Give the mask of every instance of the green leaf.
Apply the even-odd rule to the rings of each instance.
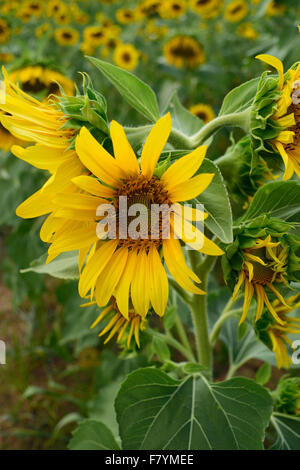
[[[116,442],[114,437],[110,430],[102,423],[98,421],[94,420],[83,420],[79,425],[77,429],[73,432],[73,436],[70,441],[68,446],[70,450],[120,450],[120,448]]]
[[[300,222],[300,184],[295,181],[280,181],[278,182],[273,182],[266,184],[259,189],[255,195],[247,211],[244,215],[242,221],[253,219],[263,213],[268,213],[270,216],[282,219],[289,222]]]
[[[30,267],[19,271],[22,273],[33,272],[43,274],[47,274],[60,279],[79,279],[78,266],[78,251],[71,251],[60,255],[48,264],[45,264],[47,257],[47,253],[32,262]]]
[[[217,166],[211,161],[205,158],[197,174],[206,173],[214,173],[215,175],[211,183],[206,190],[195,199],[197,203],[200,203],[204,205],[205,212],[209,213],[209,217],[205,220],[205,224],[211,232],[217,236],[223,243],[232,243],[233,239],[232,228],[232,214],[231,207],[226,187],[221,173]]]
[[[169,361],[171,357],[171,354],[169,349],[166,343],[160,337],[154,336],[152,343],[152,349],[153,353],[158,355],[157,356],[164,362]]]
[[[163,372],[153,368],[147,368],[136,371],[129,375],[120,390],[115,403],[121,438],[123,443],[123,448],[127,450],[131,449],[200,450],[263,449],[264,431],[268,424],[272,409],[272,400],[268,391],[250,379],[242,378],[235,378],[224,382],[209,384],[204,377],[197,375],[190,376],[182,381],[175,380]]]
[[[263,363],[259,368],[256,373],[256,382],[261,385],[265,385],[270,379],[272,370],[270,365],[267,363]]]
[[[225,97],[219,113],[220,116],[227,114],[233,113],[240,112],[248,108],[252,103],[255,97],[260,77],[258,77],[246,82],[230,91]]]
[[[190,136],[196,133],[203,126],[203,122],[195,115],[189,112],[180,102],[176,91],[173,95],[168,107],[166,111],[170,111],[172,119],[172,126],[180,131],[185,135]]]
[[[109,63],[92,57],[87,57],[104,75],[111,82],[130,105],[148,119],[153,122],[157,121],[160,117],[159,113],[159,109],[155,93],[148,85],[131,73]]]
[[[271,450],[299,450],[300,440],[300,418],[282,414],[280,413],[274,413],[272,416],[271,421],[273,425],[277,432],[277,439],[275,443],[271,448]]]

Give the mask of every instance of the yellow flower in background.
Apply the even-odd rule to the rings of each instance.
[[[190,292],[198,294],[205,294],[194,282],[201,283],[200,278],[187,266],[178,237],[189,246],[198,234],[199,251],[205,254],[216,256],[223,254],[222,250],[198,230],[190,221],[206,217],[202,211],[190,210],[182,215],[180,203],[194,198],[208,187],[214,174],[201,174],[194,176],[205,157],[206,147],[202,146],[173,163],[160,177],[155,176],[154,170],[171,131],[171,117],[168,113],[154,125],[143,147],[140,164],[128,141],[122,126],[115,121],[111,122],[110,131],[115,157],[111,156],[96,140],[84,126],[76,139],[76,152],[82,163],[90,173],[73,179],[73,183],[81,189],[82,193],[67,195],[59,195],[54,199],[57,209],[53,216],[52,220],[64,218],[68,219],[64,227],[53,235],[52,242],[48,252],[48,262],[63,252],[76,249],[80,250],[80,266],[86,265],[81,271],[79,285],[79,294],[85,299],[87,295],[101,307],[105,307],[114,295],[119,311],[128,320],[131,300],[136,313],[145,319],[151,303],[155,312],[160,316],[164,314],[168,298],[168,279],[160,257],[163,256],[169,271],[179,285]],[[127,227],[127,234],[121,234],[117,229],[116,238],[101,240],[105,234],[96,233],[99,219],[96,215],[97,208],[103,203],[111,203],[116,211],[116,221],[122,216],[119,200],[119,196],[126,196],[129,208],[136,203],[142,202],[146,207],[151,220],[152,214],[150,210],[152,204],[176,205],[174,216],[171,220],[171,238],[164,237],[161,222],[156,226],[157,232],[153,237],[152,222],[146,230],[145,237],[131,237]],[[181,234],[183,221],[185,225],[184,234]],[[53,232],[50,223],[49,230]]]
[[[257,39],[258,35],[258,33],[250,22],[247,22],[240,25],[239,26],[237,30],[237,34],[240,36],[250,40],[254,40]]]
[[[36,17],[38,17],[42,14],[43,10],[43,5],[40,1],[34,0],[29,0],[25,2],[24,1],[23,7],[32,15]]]
[[[36,37],[39,38],[43,36],[46,32],[50,30],[50,25],[49,23],[45,23],[36,28],[35,33]]]
[[[66,6],[62,1],[58,0],[49,0],[47,3],[46,9],[46,13],[48,17],[52,17],[59,14],[65,13],[67,8],[66,7]]]
[[[129,24],[135,21],[136,21],[137,17],[135,10],[127,8],[121,8],[116,11],[116,18],[119,23],[124,25]]]
[[[205,55],[202,47],[197,40],[191,37],[183,35],[179,35],[181,36],[176,36],[168,41],[164,46],[163,52],[166,59],[169,64],[179,68],[183,67],[194,68],[204,63],[205,61]]]
[[[300,178],[300,64],[295,64],[284,76],[283,66],[282,62],[278,59],[272,56],[265,54],[256,56],[258,59],[274,67],[277,71],[279,76],[278,83],[278,87],[280,91],[280,97],[277,103],[277,111],[271,118],[283,129],[279,134],[271,143],[281,156],[285,166],[285,172],[283,176],[283,180],[287,180],[291,178],[295,172]]]
[[[266,11],[266,15],[269,16],[277,16],[281,15],[285,12],[286,8],[287,7],[283,4],[278,4],[276,1],[272,0],[268,5]]]
[[[226,6],[224,14],[226,20],[233,23],[238,22],[245,18],[248,13],[248,7],[247,3],[243,0],[233,0]]]
[[[5,43],[9,39],[11,31],[7,22],[5,19],[0,18],[0,43]]]
[[[12,62],[13,58],[14,58],[13,54],[4,52],[0,52],[0,63],[7,63]]]
[[[33,94],[36,93],[43,93],[44,96],[47,97],[53,94],[56,95],[61,95],[59,85],[62,87],[67,95],[73,95],[75,90],[74,82],[59,72],[38,65],[36,66],[28,66],[14,71],[9,74],[9,79],[13,82],[19,82],[23,91]]]
[[[280,301],[285,304],[283,297],[276,288],[274,284],[278,284],[285,285],[287,282],[285,278],[287,271],[287,262],[288,252],[286,247],[282,247],[280,242],[273,242],[270,235],[264,240],[258,239],[253,247],[244,250],[244,254],[245,260],[232,296],[233,301],[237,298],[241,286],[244,285],[244,297],[243,312],[239,324],[243,323],[246,318],[253,297],[256,296],[257,305],[255,322],[261,318],[265,306],[271,314],[276,322],[283,326],[284,323],[277,314],[268,298],[267,289],[277,296]]]
[[[55,15],[55,19],[56,23],[60,24],[61,25],[66,25],[70,23],[71,22],[71,18],[70,13],[69,15],[67,11],[65,12],[60,12]]]
[[[173,19],[181,17],[186,11],[187,7],[186,1],[184,0],[165,0],[161,5],[159,9],[159,14],[162,18],[167,19]]]
[[[191,113],[199,117],[205,124],[215,118],[215,113],[211,106],[203,103],[199,103],[190,107],[189,110]]]
[[[59,44],[63,46],[72,46],[78,43],[79,39],[79,35],[78,31],[73,28],[69,27],[64,27],[66,28],[60,28],[56,29],[54,35],[57,42]]]
[[[267,330],[267,333],[271,340],[276,359],[277,365],[280,370],[283,367],[287,369],[293,364],[287,349],[288,345],[292,346],[292,340],[286,335],[291,334],[300,334],[300,318],[290,317],[287,315],[293,310],[300,307],[300,301],[296,302],[300,294],[294,296],[287,299],[284,304],[277,299],[272,303],[272,307],[283,324],[279,325],[276,323],[271,324]]]
[[[136,10],[139,17],[149,17],[154,16],[159,14],[159,10],[163,3],[163,0],[142,0],[137,7]]]
[[[104,345],[113,338],[113,336],[117,335],[116,342],[120,344],[127,334],[127,347],[129,349],[133,335],[138,348],[140,344],[139,336],[140,332],[146,329],[146,319],[140,315],[136,314],[133,308],[129,308],[128,316],[126,317],[119,311],[116,300],[112,297],[109,304],[100,314],[90,328],[94,328],[101,320],[109,320],[105,327],[100,333],[99,336],[108,335],[104,342]],[[92,305],[90,303],[86,305]]]
[[[83,34],[84,42],[89,44],[93,47],[96,47],[100,45],[105,43],[107,35],[106,31],[103,27],[99,26],[89,26],[84,29]]]
[[[189,7],[194,11],[202,16],[206,18],[214,17],[218,15],[220,8],[222,5],[223,1],[217,0],[190,0],[189,3]]]
[[[139,60],[140,53],[133,45],[129,44],[120,44],[115,48],[113,56],[114,63],[118,66],[130,71],[136,68],[138,64]]]

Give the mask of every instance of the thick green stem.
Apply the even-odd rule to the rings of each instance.
[[[212,362],[212,350],[209,339],[207,315],[207,295],[199,295],[195,294],[193,297],[193,301],[191,305],[191,312],[194,326],[196,341],[198,362],[208,370],[209,374],[211,374]],[[188,251],[193,270],[199,275],[202,282],[200,287],[206,292],[208,275],[214,264],[216,259],[215,257],[206,256],[202,264],[199,259],[199,253],[192,251]]]

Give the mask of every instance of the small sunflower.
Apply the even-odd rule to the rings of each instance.
[[[199,103],[190,107],[189,110],[190,112],[200,118],[205,124],[209,122],[213,119],[215,118],[215,113],[211,106],[203,103]]]
[[[117,334],[116,343],[121,343],[127,336],[126,344],[129,349],[133,335],[138,348],[140,346],[140,341],[139,337],[140,331],[144,331],[146,328],[146,318],[136,314],[133,307],[128,309],[128,315],[125,317],[120,311],[117,304],[116,299],[112,297],[107,307],[106,306],[92,325],[91,328],[94,328],[101,320],[108,320],[108,321],[104,329],[100,332],[99,336],[108,335],[104,342],[104,345],[111,340]],[[86,305],[92,304],[90,303]]]
[[[0,43],[3,43],[7,42],[9,38],[11,33],[10,28],[6,20],[1,18],[0,19]]]
[[[89,27],[85,28],[83,34],[84,42],[89,44],[93,47],[96,47],[105,43],[107,37],[107,33],[105,29],[103,27],[99,26],[87,26]]]
[[[66,6],[62,1],[58,0],[50,0],[47,2],[46,13],[48,17],[53,17],[56,15],[61,14],[66,12]]]
[[[275,67],[278,72],[278,88],[279,98],[276,103],[275,113],[271,116],[270,120],[273,128],[277,126],[277,136],[268,141],[272,146],[281,156],[285,166],[285,172],[283,176],[284,180],[290,179],[295,172],[300,178],[300,64],[297,63],[284,74],[282,61],[265,53],[256,57],[266,63]]]
[[[135,10],[127,8],[121,8],[116,11],[116,18],[118,22],[118,23],[123,24],[123,25],[133,23],[135,20],[136,22],[137,16]]]
[[[178,238],[189,246],[198,234],[197,250],[203,253],[215,256],[223,254],[222,250],[198,230],[190,221],[200,217],[205,218],[203,212],[194,209],[183,217],[180,213],[180,202],[192,199],[205,190],[213,178],[213,174],[201,174],[194,176],[204,159],[206,147],[202,146],[173,163],[160,177],[155,176],[154,171],[161,153],[168,139],[171,128],[171,117],[168,113],[154,125],[144,145],[139,163],[129,143],[122,126],[112,120],[110,131],[115,157],[111,156],[95,139],[84,126],[76,139],[76,151],[82,163],[91,174],[72,179],[82,193],[59,196],[53,201],[57,208],[53,218],[68,218],[64,229],[54,234],[48,253],[48,261],[55,258],[59,253],[75,249],[80,249],[81,266],[85,263],[84,267],[80,270],[79,293],[84,299],[88,295],[101,307],[105,307],[114,295],[119,311],[128,319],[130,301],[136,313],[145,319],[151,303],[155,312],[162,317],[168,300],[168,280],[162,261],[164,259],[171,275],[184,289],[197,294],[205,294],[195,283],[202,282],[187,265]],[[129,207],[141,201],[147,209],[150,220],[148,229],[144,228],[140,236],[132,238],[128,224],[125,234],[118,229],[114,238],[105,241],[97,229],[100,218],[95,215],[100,204],[109,203],[115,207],[115,222],[123,215],[120,199],[126,195]],[[164,229],[160,221],[154,233],[149,227],[153,228],[152,204],[165,204],[169,207],[176,205],[174,216],[171,221],[171,237],[163,237]],[[185,233],[181,235],[184,220]]]
[[[245,38],[250,40],[254,40],[257,39],[258,35],[258,32],[250,22],[246,22],[238,26],[237,33],[238,35]]]
[[[269,16],[278,16],[283,15],[286,9],[286,5],[282,4],[278,4],[276,1],[272,0],[268,5],[266,11],[266,15]]]
[[[244,283],[245,294],[244,299],[243,312],[240,321],[240,325],[245,320],[254,294],[257,300],[256,321],[258,321],[262,315],[265,305],[277,323],[278,322],[281,326],[284,322],[279,317],[268,298],[267,290],[275,294],[280,301],[285,305],[285,302],[280,292],[276,289],[275,284],[286,285],[288,254],[288,249],[277,242],[273,242],[269,234],[266,239],[257,239],[254,246],[244,250],[244,260],[242,268],[239,275],[238,281],[235,287],[232,298],[234,301],[237,297],[240,289]]]
[[[133,45],[129,44],[118,44],[114,51],[113,58],[113,59],[116,65],[123,68],[127,70],[132,70],[136,68],[138,64],[140,54],[139,52]]]
[[[39,66],[29,66],[14,71],[10,73],[9,78],[12,82],[19,82],[23,91],[32,94],[42,94],[44,98],[53,95],[60,95],[59,84],[67,95],[73,95],[75,89],[74,82],[57,71]]]
[[[168,41],[164,46],[164,55],[168,63],[178,68],[184,67],[193,68],[197,67],[205,62],[205,55],[202,47],[197,40],[191,37],[183,35],[179,35],[181,36],[176,36]]]
[[[173,19],[178,18],[184,14],[185,14],[187,8],[186,1],[184,0],[167,0],[162,3],[162,4],[159,9],[159,14],[162,18],[167,19]]]
[[[190,0],[189,5],[190,8],[195,12],[205,17],[208,15],[213,15],[216,11],[218,15],[218,13],[220,8],[220,2],[221,4],[223,3],[218,0]]]
[[[247,3],[243,0],[233,0],[226,6],[224,15],[226,20],[229,22],[233,23],[238,22],[244,19],[248,13],[248,7]]]
[[[142,0],[142,2],[138,5],[136,10],[138,15],[141,17],[148,17],[156,16],[159,14],[159,10],[164,2],[161,0]]]
[[[77,30],[73,28],[69,27],[64,27],[66,28],[60,28],[56,29],[54,34],[56,42],[59,44],[63,46],[72,46],[78,43],[79,39],[79,34]]]
[[[40,17],[43,11],[43,6],[41,2],[36,0],[29,0],[25,2],[24,1],[23,7],[32,15],[38,18],[39,17]]]
[[[268,312],[264,313],[260,320],[256,325],[256,330],[260,338],[269,345],[270,345],[276,356],[277,365],[280,370],[283,367],[288,369],[292,363],[290,356],[289,358],[288,346],[292,346],[292,342],[288,335],[291,334],[300,334],[300,318],[293,317],[289,316],[290,312],[300,307],[300,301],[296,302],[300,295],[298,294],[287,299],[282,303],[279,299],[275,299],[272,303],[272,308],[281,322],[280,324],[271,317]]]

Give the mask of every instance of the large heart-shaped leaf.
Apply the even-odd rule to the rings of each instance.
[[[185,380],[179,381],[172,378],[163,372],[153,368],[145,368],[131,373],[122,386],[115,402],[121,437],[124,449],[136,449],[199,450],[263,449],[264,431],[268,424],[272,409],[272,400],[268,391],[248,378],[236,378],[223,382],[211,384],[201,375],[188,376]]]
[[[222,115],[233,113],[240,112],[248,108],[252,103],[255,97],[258,83],[261,77],[258,77],[246,82],[230,91],[225,97],[219,113],[220,117]]]

